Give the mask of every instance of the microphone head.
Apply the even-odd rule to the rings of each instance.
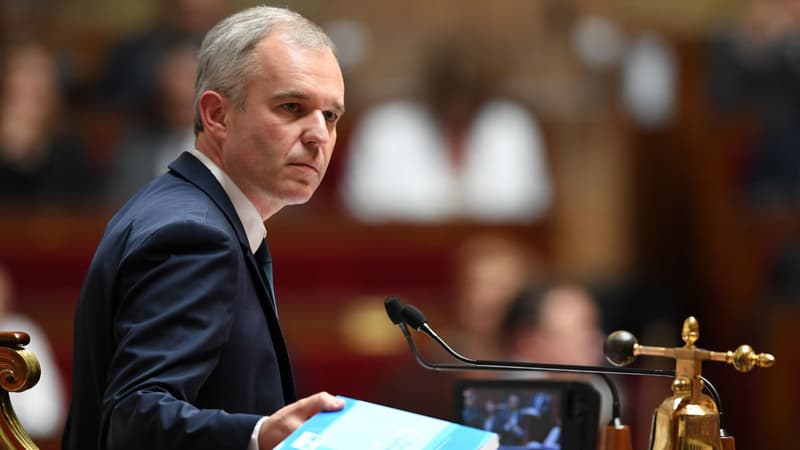
[[[402,303],[395,297],[391,296],[384,299],[384,305],[387,313],[390,319],[395,325],[399,325],[404,322],[403,315],[402,317],[401,311],[403,307]]]
[[[401,313],[402,317],[407,324],[416,330],[420,330],[427,321],[423,313],[419,309],[412,305],[406,305],[402,308]]]
[[[612,332],[607,338],[604,344],[604,353],[608,361],[617,366],[624,366],[632,363],[635,359],[634,349],[637,344],[637,339],[631,332],[621,330]]]

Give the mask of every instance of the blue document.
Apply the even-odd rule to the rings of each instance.
[[[494,433],[446,421],[360,400],[339,396],[345,400],[345,406],[341,411],[317,413],[275,448],[281,450],[357,450],[361,449],[376,450],[493,450],[498,448],[498,436]]]

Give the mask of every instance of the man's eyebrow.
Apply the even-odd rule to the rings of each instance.
[[[272,96],[272,99],[277,101],[284,100],[307,100],[311,97],[306,93],[302,91],[298,90],[287,90],[278,92]],[[345,111],[345,107],[343,102],[337,100],[333,103],[333,107],[338,113],[343,114]]]
[[[339,114],[344,114],[346,110],[343,102],[337,101],[335,101],[333,107],[334,105],[334,109],[336,109]]]
[[[286,91],[280,91],[274,94],[272,97],[274,100],[295,99],[303,100],[307,100],[309,97],[305,92],[297,90],[288,90]]]

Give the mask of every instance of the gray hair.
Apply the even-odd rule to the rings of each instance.
[[[243,109],[246,98],[246,82],[258,70],[254,49],[260,41],[276,30],[286,33],[287,39],[293,44],[308,48],[329,48],[335,52],[335,46],[331,40],[319,26],[294,11],[277,7],[258,6],[247,9],[228,17],[217,24],[206,34],[199,52],[197,75],[194,98],[194,125],[195,133],[202,131],[203,127],[199,112],[199,99],[201,94],[208,90],[214,90],[231,99],[237,108]]]

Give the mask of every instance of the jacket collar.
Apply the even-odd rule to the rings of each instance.
[[[210,197],[225,215],[235,231],[238,239],[245,248],[250,248],[249,242],[243,226],[231,201],[227,194],[218,181],[208,169],[205,165],[189,152],[184,152],[174,161],[169,165],[169,169],[177,175],[198,187]]]

